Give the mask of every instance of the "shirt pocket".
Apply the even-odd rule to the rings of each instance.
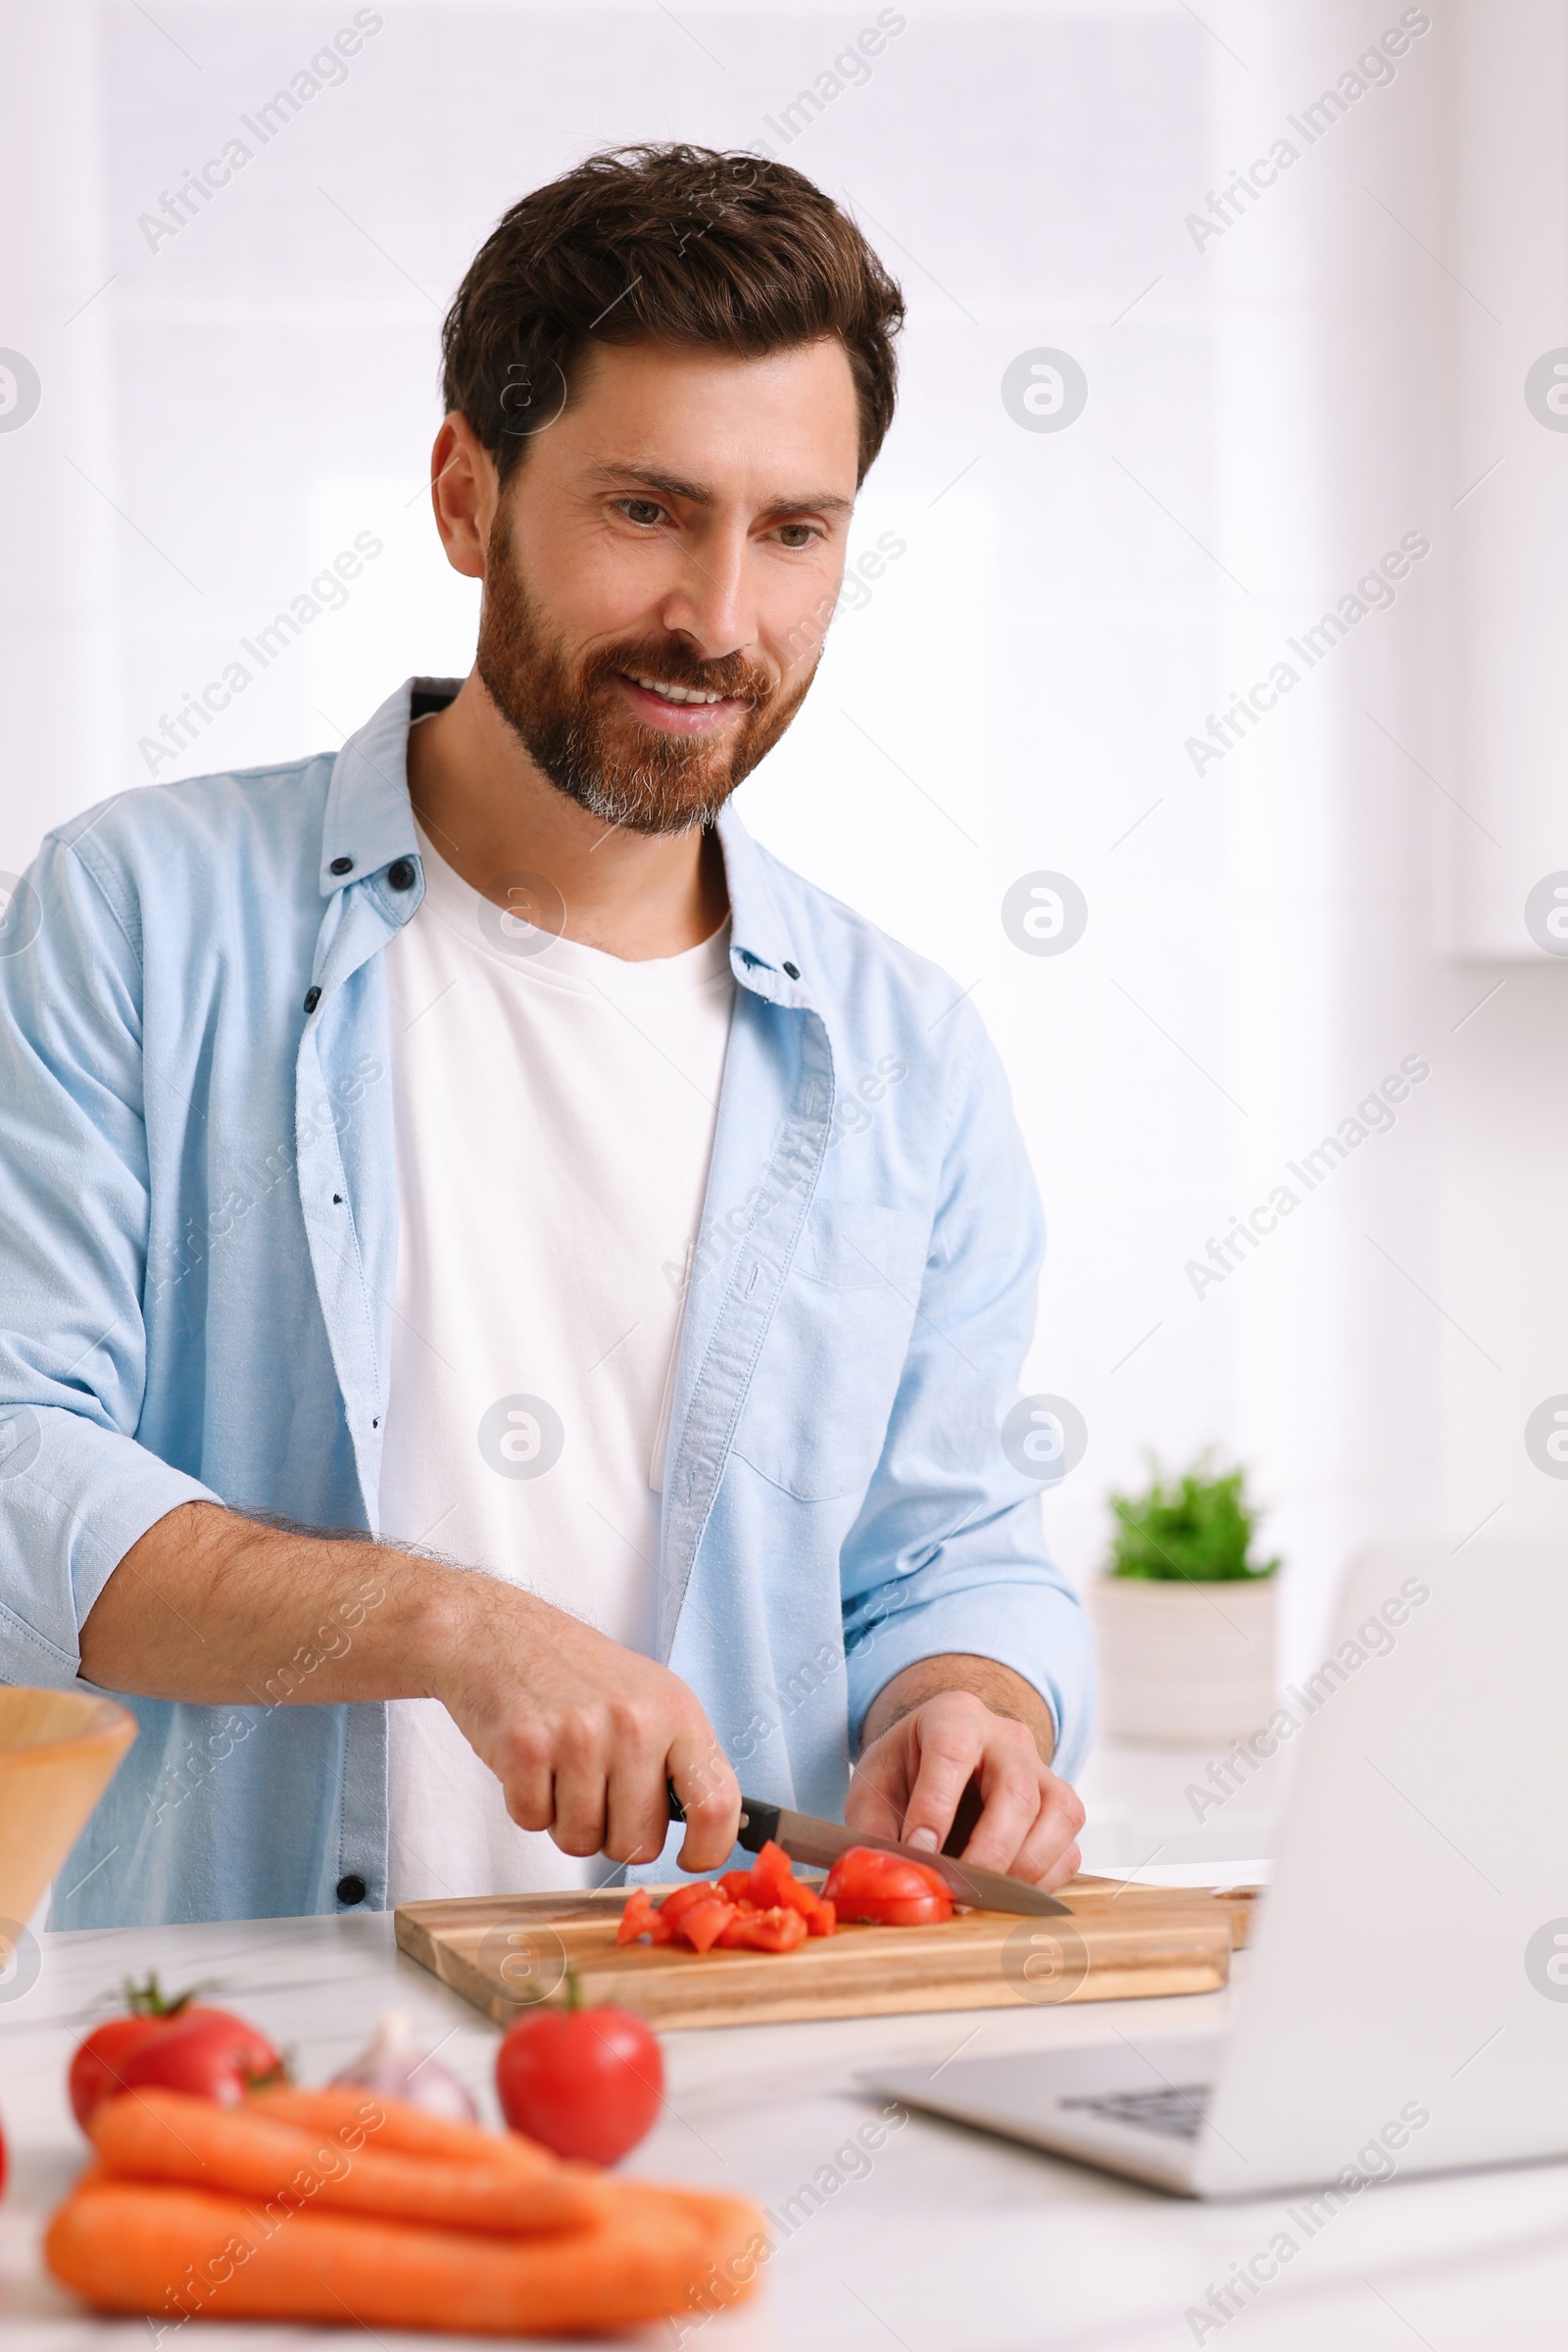
[[[912,1331],[930,1235],[929,1220],[918,1212],[864,1202],[816,1202],[811,1211],[752,1381],[733,1450],[770,1482],[802,1500],[821,1501],[856,1493],[867,1484],[881,1451]]]

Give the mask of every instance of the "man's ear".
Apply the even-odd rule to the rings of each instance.
[[[462,413],[448,415],[436,436],[431,459],[431,498],[436,524],[449,562],[460,574],[482,579],[490,532],[500,501],[500,482],[495,463]]]

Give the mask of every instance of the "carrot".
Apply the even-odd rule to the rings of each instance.
[[[315,2090],[279,2085],[260,2090],[247,2100],[245,2110],[315,2132],[337,2133],[346,2147],[355,2148],[370,2135],[379,2150],[455,2161],[494,2161],[499,2153],[521,2168],[533,2170],[553,2168],[558,2160],[536,2142],[513,2132],[501,2137],[474,2125],[446,2121],[406,2102],[354,2085],[328,2085]]]
[[[240,2200],[179,2186],[110,2179],[77,2189],[54,2217],[44,2243],[53,2276],[99,2308],[125,2313],[185,2314],[501,2333],[591,2333],[738,2300],[748,2291],[766,2245],[760,2214],[740,2202],[626,2185],[612,2219],[589,2230],[510,2241],[320,2211],[292,2212],[273,2222]]]
[[[508,2162],[501,2139],[474,2132],[479,2153],[455,2160],[403,2154],[371,2143],[350,2149],[336,2135],[313,2132],[251,2108],[231,2109],[175,2091],[151,2087],[103,2101],[91,2120],[91,2136],[100,2159],[111,2176],[177,2182],[255,2199],[270,2214],[300,2208],[351,2212],[472,2231],[517,2232],[582,2230],[605,2215],[609,2191],[602,2174],[559,2163],[523,2168]]]

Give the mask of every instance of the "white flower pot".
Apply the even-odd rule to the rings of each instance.
[[[1107,1737],[1129,1741],[1205,1744],[1230,1743],[1264,1727],[1276,1703],[1277,1576],[1253,1583],[1179,1584],[1100,1575],[1090,1585],[1089,1603],[1098,1650],[1101,1731]]]

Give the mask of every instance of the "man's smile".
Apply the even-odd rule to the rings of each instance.
[[[639,717],[666,734],[683,737],[712,734],[754,708],[749,697],[720,695],[693,687],[660,681],[648,673],[619,672],[614,681]]]

